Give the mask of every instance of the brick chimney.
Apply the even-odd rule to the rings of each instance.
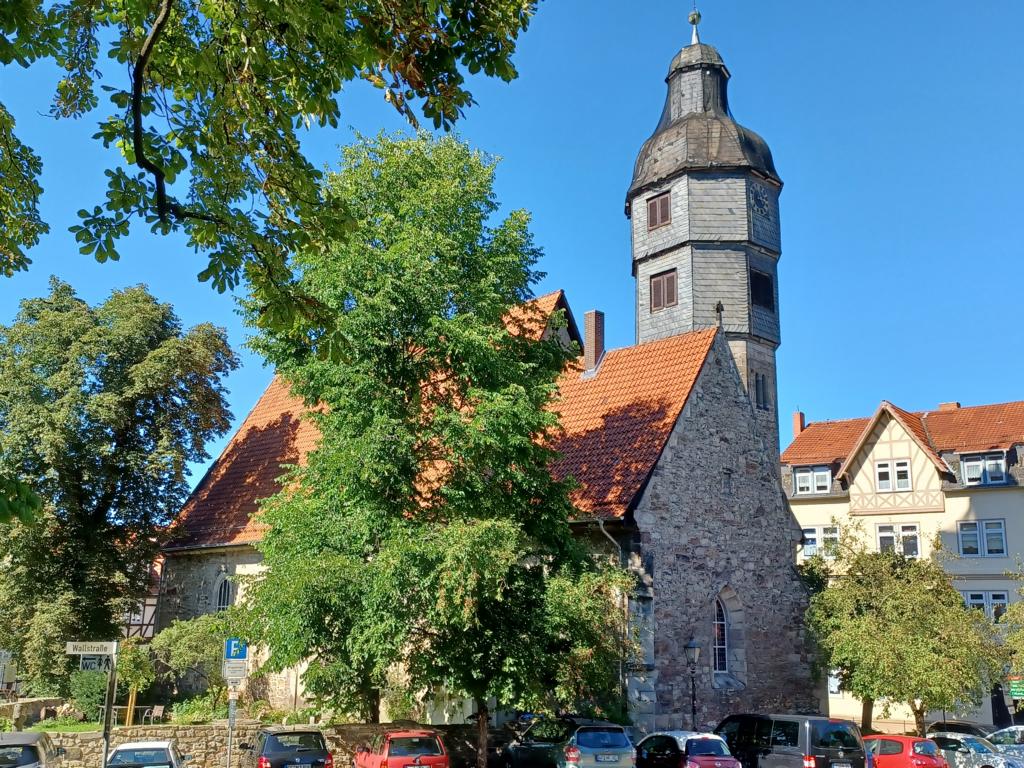
[[[605,351],[605,336],[604,313],[598,310],[590,310],[584,314],[584,364],[585,372],[594,372],[600,363]]]
[[[805,414],[801,411],[796,411],[793,415],[793,422],[792,420],[794,438],[800,435],[804,430],[806,426],[805,421]]]
[[[938,409],[940,411],[951,411],[959,409],[962,405],[958,402],[945,402],[939,404]]]

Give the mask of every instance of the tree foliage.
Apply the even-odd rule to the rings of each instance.
[[[367,711],[397,665],[409,693],[440,692],[476,699],[486,727],[487,700],[538,710],[616,705],[621,654],[628,643],[616,597],[631,587],[626,575],[586,549],[570,532],[569,483],[553,479],[549,469],[559,422],[552,408],[559,374],[574,354],[558,337],[525,332],[539,319],[525,307],[539,254],[522,210],[498,220],[493,187],[494,162],[451,137],[438,140],[424,137],[364,139],[344,150],[342,169],[328,180],[329,188],[353,214],[354,229],[327,252],[300,252],[301,289],[336,315],[333,335],[307,324],[261,335],[255,343],[310,407],[323,438],[304,466],[292,469],[282,492],[265,503],[260,518],[271,527],[260,545],[268,570],[252,584],[248,633],[269,648],[271,669],[307,660],[306,688],[342,708],[359,698]]]
[[[153,655],[163,668],[163,677],[174,682],[196,683],[208,692],[214,709],[218,706],[226,690],[226,684],[222,672],[224,642],[228,635],[226,615],[212,612],[187,621],[177,620],[155,635],[150,645]]]
[[[117,242],[136,221],[159,233],[184,232],[190,245],[210,255],[209,267],[199,276],[224,291],[246,274],[264,299],[270,322],[286,322],[290,312],[309,308],[309,302],[287,300],[288,255],[301,248],[311,248],[342,233],[349,219],[301,148],[303,128],[339,125],[339,95],[346,82],[363,79],[381,90],[385,99],[414,124],[419,112],[436,126],[450,127],[473,101],[465,76],[478,73],[511,81],[517,74],[511,60],[518,37],[536,10],[537,0],[306,0],[302,2],[207,0],[16,0],[0,4],[0,65],[27,65],[49,59],[62,70],[50,111],[55,118],[80,118],[102,108],[96,139],[111,152],[105,200],[84,203],[74,232],[83,252],[101,261],[119,258]],[[27,251],[48,228],[39,215],[41,158],[16,135],[13,117],[0,102],[0,272],[9,274],[28,265]]]
[[[117,658],[117,682],[119,690],[130,690],[143,691],[156,681],[156,673],[150,648],[136,639],[130,639],[119,643]]]
[[[979,702],[1002,675],[1005,656],[992,623],[981,612],[967,608],[937,556],[909,558],[895,552],[869,552],[858,539],[844,534],[832,567],[830,585],[812,597],[808,615],[810,627],[818,641],[824,666],[838,671],[843,689],[862,699],[907,703],[914,713],[919,735],[924,736],[924,715],[931,710],[952,710]]]
[[[221,378],[237,365],[222,330],[206,324],[185,331],[169,306],[156,301],[142,286],[118,291],[96,307],[79,299],[69,285],[53,279],[48,297],[24,300],[12,325],[0,327],[0,473],[30,486],[44,504],[33,522],[0,524],[0,644],[24,657],[29,687],[67,689],[63,643],[70,639],[117,638],[124,615],[146,593],[158,530],[176,513],[187,493],[187,464],[206,458],[205,444],[228,428],[230,421]],[[61,658],[57,659],[40,638],[52,636]]]

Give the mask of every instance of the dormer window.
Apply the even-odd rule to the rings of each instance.
[[[963,473],[963,481],[965,485],[978,485],[1001,484],[1006,483],[1006,466],[1005,453],[990,453],[988,454],[966,455],[961,458],[961,465]]]
[[[826,466],[818,466],[814,467],[798,467],[793,469],[794,491],[796,495],[804,495],[828,493],[831,488],[831,470]]]
[[[650,312],[655,312],[677,304],[677,281],[676,270],[672,269],[652,276],[650,280]]]
[[[655,197],[651,198],[647,201],[647,229],[651,230],[671,223],[670,198],[670,193],[666,192]]]

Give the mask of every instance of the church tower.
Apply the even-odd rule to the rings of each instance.
[[[766,143],[761,137],[736,123],[728,107],[727,86],[730,74],[716,48],[700,43],[697,27],[701,17],[696,11],[689,16],[693,29],[692,42],[672,59],[666,82],[668,91],[660,122],[640,151],[626,200],[626,216],[631,220],[633,271],[636,282],[636,331],[638,343],[717,325],[722,327],[769,449],[779,452],[775,352],[781,342],[776,267],[781,254],[778,200],[782,185]]]

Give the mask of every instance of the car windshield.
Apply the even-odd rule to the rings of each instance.
[[[317,732],[295,732],[291,733],[282,733],[271,735],[267,740],[264,752],[270,752],[327,751],[322,735]]]
[[[440,744],[435,736],[416,736],[412,737],[394,737],[390,739],[388,756],[406,756],[423,755],[430,756],[443,754]]]
[[[576,742],[579,747],[599,749],[617,749],[631,747],[631,743],[623,729],[618,727],[581,727],[576,734]]]
[[[812,746],[828,749],[861,750],[861,741],[859,733],[853,724],[839,721],[814,721],[812,725]]]
[[[109,758],[108,765],[115,766],[133,765],[154,766],[167,766],[171,764],[170,757],[167,750],[162,748],[149,748],[143,749],[129,748],[116,750]]]
[[[38,752],[34,746],[26,746],[17,745],[13,746],[0,746],[0,767],[5,768],[11,768],[15,766],[26,766],[35,763],[39,761]]]
[[[984,754],[995,753],[998,751],[994,745],[986,739],[972,736],[965,736],[962,741],[970,747],[971,751]]]
[[[700,756],[704,755],[725,756],[730,754],[730,753],[725,743],[719,739],[705,738],[698,739],[689,739],[686,743],[686,752],[688,756]]]
[[[913,747],[913,752],[920,755],[933,756],[933,757],[938,755],[938,750],[937,746],[933,741],[928,740],[924,741],[914,742]]]

